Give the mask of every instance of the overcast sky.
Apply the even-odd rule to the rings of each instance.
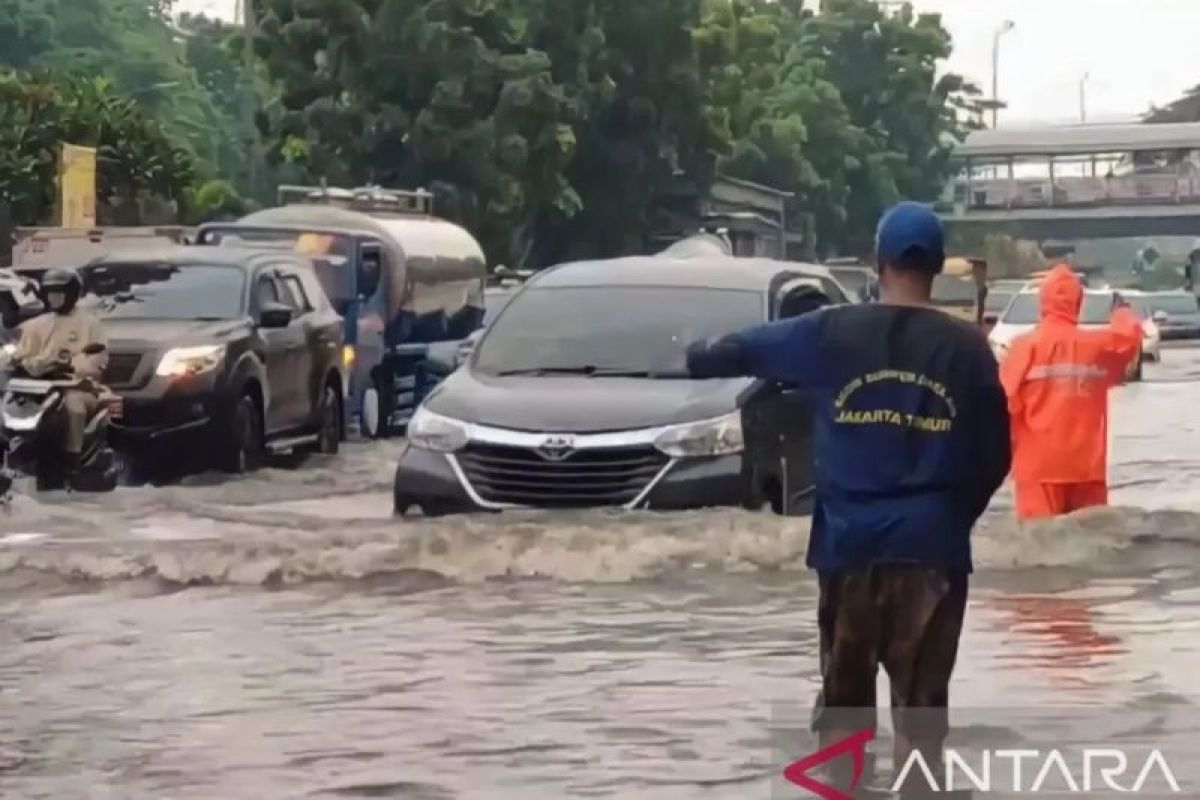
[[[917,9],[940,12],[956,43],[950,67],[978,82],[990,95],[993,33],[1008,19],[1016,26],[1001,39],[1000,95],[1010,106],[1000,119],[1010,123],[1036,121],[1071,122],[1080,119],[1079,84],[1084,73],[1090,74],[1086,91],[1089,120],[1136,116],[1155,105],[1169,102],[1200,81],[1200,0],[913,0]],[[236,0],[179,0],[179,9],[232,16]]]

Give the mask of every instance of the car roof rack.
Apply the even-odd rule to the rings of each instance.
[[[329,186],[322,184],[318,186],[282,185],[277,189],[280,205],[304,204],[336,206],[350,210],[366,212],[382,212],[426,216],[433,216],[433,194],[425,189],[407,190],[388,189],[371,185],[349,189]]]

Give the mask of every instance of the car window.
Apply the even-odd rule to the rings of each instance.
[[[293,274],[286,274],[281,277],[280,285],[284,301],[297,311],[302,313],[306,313],[312,310],[312,306],[307,297],[299,278]]]
[[[324,289],[313,272],[305,271],[300,273],[299,277],[305,293],[311,305],[314,309],[327,309],[329,306],[329,301]]]
[[[270,304],[279,304],[281,301],[274,279],[268,275],[262,275],[257,279],[255,290],[255,298],[259,308],[263,308]]]
[[[1018,295],[1004,314],[1003,322],[1007,324],[1022,325],[1036,325],[1041,321],[1040,298],[1037,292],[1025,292]],[[1090,292],[1085,294],[1079,320],[1080,324],[1103,324],[1110,319],[1112,311],[1112,294],[1105,292]]]

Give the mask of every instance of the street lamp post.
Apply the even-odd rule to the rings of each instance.
[[[1081,123],[1087,123],[1087,96],[1086,92],[1088,83],[1090,79],[1090,73],[1085,72],[1080,79],[1079,86],[1080,119]]]
[[[993,44],[992,87],[992,99],[995,104],[992,110],[992,127],[996,129],[998,122],[999,98],[999,66],[1000,44],[1002,37],[1015,28],[1015,22],[1011,20],[1005,20],[1003,24],[998,28],[994,35]]]

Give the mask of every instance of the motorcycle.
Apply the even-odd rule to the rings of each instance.
[[[82,492],[107,492],[117,488],[119,470],[114,452],[108,445],[108,430],[113,409],[121,400],[103,389],[98,392],[99,401],[95,411],[85,427],[83,448],[77,465],[68,464],[59,441],[62,434],[60,423],[65,392],[76,389],[91,390],[88,383],[64,369],[36,379],[25,374],[18,367],[11,373],[0,404],[0,442],[3,446],[3,472],[0,476],[0,493],[7,491],[16,477],[23,476],[33,478],[38,491],[50,491],[65,487]]]

